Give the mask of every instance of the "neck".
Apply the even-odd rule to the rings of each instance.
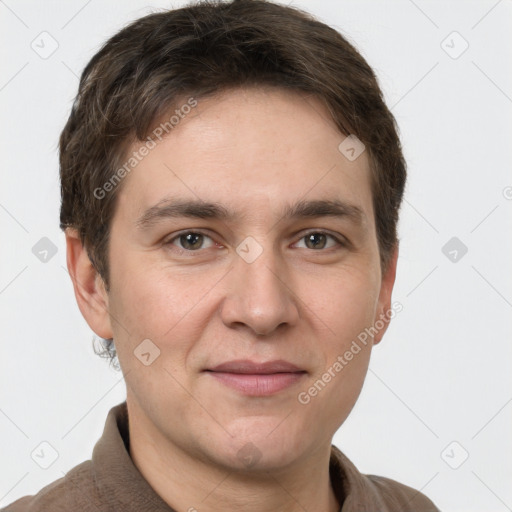
[[[278,510],[284,512],[302,512],[306,510],[314,510],[324,512],[339,512],[340,506],[332,487],[329,474],[330,444],[296,462],[293,467],[281,468],[274,471],[251,472],[221,467],[206,459],[188,453],[166,438],[140,414],[129,407],[130,456],[139,471],[159,496],[171,507],[180,512],[215,512],[227,510],[244,510],[244,512],[267,512]]]

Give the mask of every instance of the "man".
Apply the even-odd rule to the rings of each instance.
[[[66,233],[68,266],[80,310],[93,331],[106,341],[107,351],[118,360],[126,381],[127,400],[110,411],[102,438],[97,443],[91,461],[84,462],[34,496],[24,497],[4,509],[10,511],[265,511],[402,511],[429,512],[438,510],[427,497],[411,488],[383,477],[362,475],[331,440],[348,416],[362,388],[373,346],[382,338],[396,307],[391,298],[398,254],[396,227],[405,181],[405,166],[393,117],[383,102],[375,76],[363,58],[339,33],[296,9],[258,0],[237,0],[223,3],[204,3],[141,18],[111,38],[86,66],[72,112],[60,140],[62,196],[61,225]]]

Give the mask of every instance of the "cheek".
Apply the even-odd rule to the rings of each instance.
[[[165,280],[152,279],[149,275],[145,275],[128,272],[123,275],[130,275],[130,279],[118,280],[112,280],[112,291],[110,305],[110,313],[127,329],[117,329],[117,333],[121,339],[126,337],[126,330],[130,333],[131,338],[141,337],[158,339],[164,331],[172,327],[174,317],[179,315],[182,303],[178,294],[168,286]]]
[[[318,336],[316,348],[318,355],[322,354],[321,361],[302,390],[301,403],[308,415],[309,428],[318,429],[319,418],[322,418],[322,426],[332,435],[348,416],[359,396],[367,373],[371,352],[371,340],[365,332],[366,328],[372,325],[376,308],[376,300],[377,296],[374,283],[368,276],[355,270],[337,275],[337,279],[325,279],[323,292],[319,289],[311,308],[314,313],[310,317],[320,319],[315,321],[324,335]]]
[[[128,387],[138,398],[139,403],[145,403],[149,405],[157,400],[164,400],[166,395],[171,392],[175,394],[182,392],[178,382],[184,381],[183,374],[186,370],[187,355],[194,343],[199,322],[192,325],[189,320],[194,317],[195,305],[204,293],[191,286],[191,279],[178,278],[172,272],[148,263],[147,257],[141,256],[131,258],[127,257],[111,274],[110,316],[113,320],[115,344],[118,356]],[[151,354],[144,362],[144,355]]]
[[[318,326],[317,333],[321,331],[323,335],[317,341],[317,351],[322,353],[321,362],[308,384],[320,389],[322,397],[315,401],[318,415],[322,413],[320,403],[330,402],[337,412],[336,421],[344,419],[354,405],[364,382],[370,357],[372,344],[366,330],[372,325],[377,305],[378,291],[376,276],[368,273],[367,269],[353,266],[347,266],[318,281],[314,288],[310,288],[310,317]],[[325,383],[325,389],[319,380]]]
[[[311,311],[323,321],[335,344],[338,348],[355,337],[373,322],[377,306],[379,291],[376,277],[364,268],[352,266],[342,268],[335,272],[331,272],[322,279],[316,281],[314,287],[309,286],[309,292],[311,307]]]
[[[215,271],[192,274],[185,269],[171,268],[160,258],[154,261],[146,254],[136,254],[131,256],[127,255],[111,271],[111,293],[109,297],[109,307],[114,327],[114,334],[119,342],[119,352],[134,349],[142,340],[149,338],[163,350],[172,342],[173,359],[182,360],[202,329],[202,320],[206,320],[207,316],[203,314],[199,319],[197,313],[209,305],[207,292],[222,278],[222,273]]]

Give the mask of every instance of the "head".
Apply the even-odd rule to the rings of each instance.
[[[380,341],[388,325],[398,249],[397,221],[405,183],[405,165],[394,119],[385,105],[375,75],[361,55],[341,34],[301,11],[261,0],[237,0],[225,3],[204,3],[142,17],[111,38],[89,62],[81,77],[78,94],[59,142],[62,190],[61,227],[66,231],[69,267],[79,307],[94,332],[106,341],[110,356],[117,355],[126,378],[129,403],[162,436],[201,459],[233,467],[243,446],[257,446],[263,467],[290,464],[292,455],[314,450],[319,440],[327,442],[351,411],[364,382],[372,346]],[[279,359],[294,363],[302,372],[296,381],[281,391],[264,396],[247,396],[211,376],[213,367],[241,358],[261,362]],[[364,343],[352,344],[373,327]],[[345,151],[356,140],[355,155]],[[183,419],[179,426],[170,420],[178,415]],[[289,411],[290,417],[273,431]]]

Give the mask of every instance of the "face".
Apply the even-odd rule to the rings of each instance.
[[[109,313],[88,314],[88,322],[101,337],[113,336],[126,381],[128,406],[165,440],[194,457],[228,468],[243,469],[250,457],[259,469],[282,468],[329,444],[355,403],[366,375],[372,344],[379,341],[385,328],[346,358],[357,337],[389,310],[395,259],[384,276],[381,272],[370,186],[369,164],[366,152],[351,162],[337,148],[344,138],[319,102],[305,95],[277,90],[249,89],[232,91],[200,102],[123,180],[111,229],[109,252],[110,290],[105,296]]]

